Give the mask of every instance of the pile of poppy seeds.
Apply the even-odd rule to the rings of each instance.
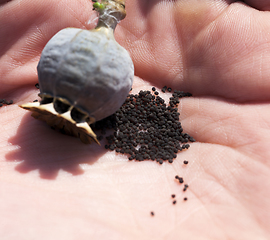
[[[183,97],[190,97],[192,94],[175,90],[170,98],[168,106],[164,103],[166,102],[160,97],[154,86],[151,91],[145,91],[141,90],[138,94],[129,94],[125,102],[119,110],[114,114],[92,125],[93,130],[101,130],[101,134],[105,134],[107,129],[113,129],[114,131],[112,135],[106,137],[107,141],[105,148],[122,154],[126,154],[129,156],[129,160],[136,160],[140,161],[149,160],[155,160],[161,164],[166,160],[171,164],[176,157],[178,152],[188,148],[191,146],[187,142],[193,142],[196,140],[188,134],[183,132],[183,129],[179,120],[179,114],[178,109],[179,99]],[[162,87],[162,92],[171,92],[172,88]],[[101,140],[103,136],[99,136],[98,139]]]

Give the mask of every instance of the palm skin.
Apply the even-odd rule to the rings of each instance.
[[[1,162],[0,187],[0,232],[4,239],[181,239],[269,239],[270,213],[270,153],[269,149],[270,137],[270,99],[269,60],[270,54],[269,15],[267,1],[249,1],[250,6],[240,3],[210,0],[204,1],[153,1],[126,1],[127,18],[118,25],[115,33],[117,41],[130,52],[134,62],[136,76],[133,91],[166,85],[172,88],[192,92],[194,97],[181,100],[179,108],[183,129],[197,140],[188,151],[180,152],[173,164],[165,163],[161,165],[151,161],[137,162],[128,162],[127,157],[106,151],[96,145],[85,146],[77,139],[56,133],[43,123],[31,118],[29,113],[21,109],[16,105],[37,99],[37,91],[33,88],[37,80],[36,66],[44,45],[56,32],[65,27],[93,28],[95,23],[87,23],[92,10],[91,2],[86,0],[48,1],[13,0],[0,5],[0,63],[1,98],[13,99],[16,104],[0,108],[1,119],[0,158]],[[185,193],[182,186],[173,179],[175,175],[183,176],[189,187]],[[176,194],[177,205],[173,205],[171,194]],[[189,165],[183,165],[183,159],[189,160]],[[151,218],[150,211],[155,211],[155,216]],[[183,197],[189,197],[185,203]]]

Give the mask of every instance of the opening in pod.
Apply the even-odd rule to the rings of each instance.
[[[45,104],[52,103],[53,102],[53,98],[51,97],[42,97],[42,99],[40,103],[41,104]]]
[[[55,99],[54,102],[54,107],[55,111],[59,113],[60,114],[62,114],[68,111],[71,106],[70,105],[70,104],[65,103],[59,99]]]
[[[88,115],[82,112],[76,108],[74,107],[71,111],[71,118],[78,123],[85,122],[88,117]]]

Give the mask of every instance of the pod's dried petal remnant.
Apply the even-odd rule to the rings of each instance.
[[[60,31],[49,41],[42,52],[40,60],[37,68],[39,81],[41,101],[21,105],[22,108],[32,111],[32,116],[40,120],[46,121],[48,125],[52,126],[61,130],[68,134],[80,137],[81,141],[85,143],[90,143],[94,141],[99,144],[96,136],[89,125],[110,115],[117,111],[124,102],[132,85],[134,74],[134,68],[133,63],[127,51],[116,42],[114,38],[114,30],[118,22],[125,17],[125,1],[121,0],[104,0],[98,5],[96,0],[94,7],[99,13],[99,21],[96,28],[92,30],[86,30],[75,28],[67,28]]]

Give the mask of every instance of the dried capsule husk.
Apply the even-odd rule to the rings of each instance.
[[[116,42],[111,29],[104,27],[90,31],[73,28],[69,28],[62,30],[53,37],[44,48],[38,67],[38,74],[40,85],[41,97],[46,98],[51,97],[65,99],[66,103],[85,113],[92,119],[91,122],[100,120],[110,115],[120,108],[127,96],[132,85],[134,73],[134,69],[132,61],[127,51]]]
[[[132,86],[134,74],[134,68],[133,63],[127,51],[115,41],[113,33],[113,28],[101,26],[97,28],[89,31],[75,28],[67,28],[60,31],[48,42],[43,51],[37,68],[39,81],[41,102],[24,104],[20,106],[33,112],[32,116],[40,120],[46,121],[49,125],[62,130],[66,133],[72,135],[79,137],[85,143],[90,143],[93,141],[99,143],[95,134],[92,130],[89,125],[110,115],[119,109],[124,102]]]

